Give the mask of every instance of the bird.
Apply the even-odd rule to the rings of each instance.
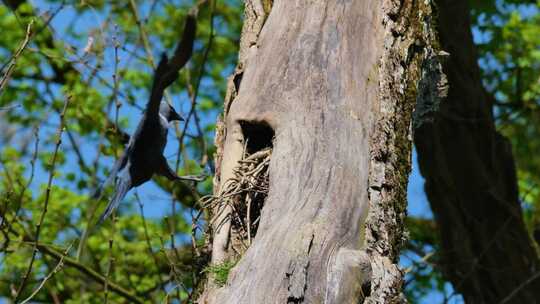
[[[130,138],[126,147],[123,153],[114,166],[103,187],[112,182],[114,182],[115,191],[99,221],[101,223],[116,209],[127,193],[131,189],[139,186],[150,180],[154,174],[161,175],[172,181],[183,180],[201,181],[205,177],[201,175],[197,177],[189,176],[179,177],[174,170],[170,168],[166,159],[163,154],[167,141],[168,128],[171,122],[176,121],[184,121],[183,117],[175,111],[171,105],[163,99],[163,93],[158,87],[160,86],[159,77],[155,77],[152,92],[148,103],[134,134]],[[165,70],[167,65],[167,58],[165,55],[160,62],[156,70],[156,75],[161,75],[163,70]]]
[[[178,176],[175,171],[170,168],[163,154],[167,141],[168,128],[171,122],[184,120],[169,103],[163,100],[165,89],[178,79],[179,72],[189,60],[192,54],[196,34],[198,5],[187,14],[182,37],[175,50],[170,61],[164,51],[154,72],[150,95],[143,114],[134,133],[130,138],[125,149],[113,167],[105,181],[95,189],[90,199],[94,201],[101,201],[103,189],[114,182],[114,192],[105,210],[99,219],[97,225],[93,224],[94,216],[99,204],[94,204],[89,211],[87,225],[80,238],[77,253],[77,260],[81,259],[86,241],[92,230],[101,224],[118,206],[130,189],[141,185],[151,179],[154,174],[163,176],[173,181],[184,180],[199,182],[208,177],[204,173],[198,176]]]
[[[99,221],[101,223],[116,209],[127,193],[131,189],[139,186],[151,179],[154,174],[162,175],[172,181],[182,179],[169,166],[166,159],[163,154],[167,141],[168,127],[171,122],[176,121],[184,121],[184,118],[177,113],[172,106],[165,101],[162,101],[159,106],[159,112],[155,113],[152,109],[147,109],[137,127],[135,133],[131,137],[122,155],[117,161],[110,174],[107,184],[111,181],[114,181],[115,191]]]

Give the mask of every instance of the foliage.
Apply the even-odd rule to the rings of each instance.
[[[219,286],[222,286],[226,284],[230,270],[236,265],[236,262],[233,262],[229,261],[216,265],[209,265],[204,268],[203,272],[208,273],[214,276],[215,283]]]
[[[159,1],[92,1],[72,2],[53,0],[49,1],[10,1],[0,7],[0,26],[4,33],[0,37],[0,78],[4,76],[9,66],[14,63],[14,69],[0,95],[0,298],[14,298],[28,268],[35,238],[36,225],[43,211],[48,176],[54,176],[44,220],[39,236],[40,247],[25,287],[19,295],[19,302],[38,289],[33,301],[64,303],[103,303],[106,296],[110,303],[132,302],[115,290],[116,285],[139,299],[153,303],[173,298],[177,301],[188,297],[196,283],[192,276],[202,270],[203,259],[194,255],[191,242],[192,224],[196,227],[195,238],[201,239],[205,222],[192,222],[192,215],[198,213],[196,201],[211,190],[210,178],[200,185],[176,184],[157,178],[152,185],[142,187],[136,196],[130,195],[120,209],[114,223],[108,222],[92,230],[84,255],[78,262],[74,260],[78,240],[92,212],[101,212],[107,198],[97,201],[90,197],[100,183],[104,181],[123,148],[127,134],[133,132],[147,99],[151,83],[152,65],[161,52],[171,53],[181,34],[186,14],[196,1],[163,2]],[[207,2],[200,7],[197,38],[194,53],[188,66],[168,92],[168,98],[179,111],[190,117],[185,129],[182,124],[171,129],[166,155],[180,174],[195,174],[212,171],[213,128],[225,90],[225,81],[236,62],[242,10],[239,0]],[[66,124],[54,172],[50,172],[61,108],[67,95],[72,96],[65,118]],[[34,19],[29,44],[17,58],[12,58],[26,36],[26,26]],[[62,254],[71,245],[66,257],[78,264],[63,263],[53,275],[48,277],[59,264],[59,259],[47,252],[52,251]],[[96,272],[98,279],[84,271],[85,267]],[[110,282],[107,291],[99,276]],[[212,47],[205,59],[205,53],[211,39]],[[194,98],[199,78],[201,87]],[[40,282],[47,278],[44,287],[39,289]],[[192,100],[197,102],[191,115]],[[145,48],[143,34],[149,42]],[[212,36],[211,21],[215,25]]]
[[[525,1],[520,5],[514,4],[500,5],[496,14],[479,17],[478,30],[484,38],[479,43],[479,48],[483,56],[480,61],[484,78],[488,92],[495,97],[495,116],[499,131],[511,141],[518,171],[519,187],[521,199],[524,204],[526,222],[531,232],[540,228],[540,194],[538,190],[540,183],[540,157],[537,152],[540,148],[540,2]]]

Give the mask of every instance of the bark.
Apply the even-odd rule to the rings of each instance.
[[[523,222],[516,181],[516,172],[509,142],[496,132],[492,115],[492,98],[483,90],[470,28],[469,11],[466,0],[438,0],[438,24],[441,46],[450,55],[443,65],[443,75],[439,77],[439,87],[449,85],[447,92],[443,94],[430,94],[435,91],[424,86],[424,93],[420,92],[415,117],[415,140],[421,172],[426,179],[425,189],[439,229],[441,240],[441,258],[445,276],[452,282],[455,289],[464,296],[467,303],[536,303],[540,298],[540,268],[539,261]]]
[[[270,184],[257,232],[247,251],[236,250],[233,206],[226,204],[213,206],[211,224],[212,264],[221,265],[227,261],[238,261],[224,286],[216,285],[211,276],[199,303],[356,303],[364,300],[368,303],[395,303],[403,301],[401,294],[402,274],[396,264],[403,235],[407,178],[410,166],[410,120],[421,58],[435,56],[431,45],[430,9],[424,2],[381,0],[345,1],[269,1],[247,0],[238,67],[230,79],[224,106],[224,118],[217,123],[215,196],[225,193],[226,184],[235,177],[235,169],[245,153],[268,147],[273,148],[269,169]]]

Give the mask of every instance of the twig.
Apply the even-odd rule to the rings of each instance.
[[[57,139],[54,151],[52,160],[50,166],[50,170],[45,196],[42,213],[41,213],[39,221],[36,227],[36,232],[34,238],[35,242],[30,262],[26,271],[23,277],[23,279],[16,293],[14,299],[15,304],[24,289],[32,270],[36,255],[38,246],[41,229],[45,216],[47,212],[51,189],[55,171],[56,162],[60,145],[62,141],[61,139],[65,124],[64,119],[67,108],[69,103],[71,99],[71,95],[68,95],[64,103],[63,109],[60,115],[60,123],[59,127],[57,131]]]
[[[31,166],[30,175],[27,183],[23,187],[19,196],[17,204],[15,208],[14,214],[14,218],[12,222],[17,218],[20,210],[23,204],[24,196],[28,188],[29,188],[33,181],[35,170],[35,164],[37,159],[39,144],[39,127],[35,127],[34,131],[35,141],[34,150],[31,161],[30,160]],[[3,227],[4,223],[8,227],[12,224],[8,222],[6,214],[3,214],[0,218],[0,227]],[[5,244],[6,248],[9,243],[9,239],[7,239]],[[7,207],[5,211],[7,212]]]
[[[155,62],[148,39],[146,31],[142,22],[139,15],[136,4],[134,0],[130,0],[129,2],[131,13],[132,13],[135,20],[135,22],[138,28],[141,41],[146,54],[149,65],[154,69],[156,66],[155,67]]]
[[[540,277],[540,271],[539,271],[535,273],[531,276],[531,277],[523,282],[516,288],[505,298],[498,304],[504,304],[508,302],[521,290],[526,286],[535,280]]]
[[[138,28],[141,41],[143,45],[148,63],[152,69],[156,69],[155,61],[149,42],[147,34],[143,23],[140,18],[136,5],[134,0],[130,0],[130,9],[132,13]],[[165,97],[168,103],[172,105],[172,99],[168,92],[165,92]]]
[[[91,174],[92,176],[92,171],[88,166],[85,161],[78,144],[73,134],[67,127],[65,131],[68,136],[71,146],[77,157],[78,163],[82,170],[84,172],[90,176]]]
[[[251,245],[251,218],[250,220],[251,214],[251,203],[252,201],[250,193],[249,195],[248,193],[246,197],[247,207],[247,216],[246,214],[247,227],[248,245]]]
[[[179,134],[178,126],[176,126],[176,134],[179,145],[179,149],[183,151],[183,140],[186,134],[191,117],[194,115],[198,132],[202,142],[202,155],[206,155],[206,144],[204,139],[204,135],[202,132],[198,118],[195,112],[199,88],[204,74],[205,67],[214,36],[214,27],[213,23],[214,19],[214,6],[212,6],[210,22],[210,36],[206,47],[198,77],[195,90],[191,95],[191,106],[190,111],[186,119],[183,131]],[[196,243],[196,231],[197,227],[196,220],[192,215],[192,229],[191,233],[192,251],[193,254],[199,255]],[[175,171],[178,171],[180,162],[180,157],[181,153],[178,153],[176,158],[175,167]],[[196,285],[197,283],[195,272],[195,265],[192,265],[193,273],[193,284]],[[171,204],[172,203],[173,218],[175,218],[175,201],[173,197]],[[207,2],[205,1],[198,1],[196,8]],[[191,298],[193,291],[189,293],[189,298]],[[173,245],[174,247],[174,239],[172,239]],[[190,89],[187,93],[191,93]],[[187,27],[187,20],[186,25]]]
[[[75,260],[68,257],[64,257],[65,264],[74,268],[83,273],[95,281],[105,285],[106,278],[97,272],[90,268],[80,263]],[[143,303],[143,301],[122,287],[114,283],[109,280],[108,285],[109,290],[113,291],[119,295],[123,297],[130,302],[135,303]],[[45,245],[39,244],[39,250],[44,253],[57,259],[61,259],[62,254],[49,247]]]
[[[0,107],[0,111],[9,111],[9,110],[22,106],[19,104],[15,104],[13,105],[12,105],[4,107]]]
[[[169,303],[169,297],[171,293],[172,295],[172,292],[176,290],[178,294],[179,291],[179,287],[182,287],[181,284],[176,284],[171,290],[167,292],[163,301],[163,303]],[[180,299],[179,300],[180,302]]]
[[[28,25],[26,29],[26,33],[25,37],[23,41],[13,56],[9,65],[4,75],[0,80],[0,92],[1,92],[7,83],[15,67],[18,58],[22,53],[28,44],[32,35],[32,27],[34,22],[33,18]]]
[[[48,275],[44,277],[42,281],[39,285],[32,293],[29,297],[22,301],[21,304],[24,304],[30,301],[43,287],[48,280],[58,272],[60,271],[64,264],[64,260],[67,255],[73,244],[72,242],[65,251],[59,261],[55,267]]]
[[[169,236],[171,243],[171,250],[174,252],[176,260],[179,261],[180,259],[178,252],[176,248],[174,236],[175,234],[175,228],[176,227],[172,226],[176,224],[175,218],[170,217],[172,219],[168,222],[169,226]],[[175,268],[175,276],[178,283],[182,282],[181,281],[179,275],[176,275],[176,266],[173,262],[172,266],[174,270]],[[180,290],[177,290],[177,297],[179,301],[180,299]],[[175,216],[174,205],[175,205],[173,200],[173,216]],[[167,217],[164,218],[167,219]]]
[[[433,255],[434,257],[435,252],[430,252],[426,254],[425,254],[419,261],[415,263],[416,265],[426,263],[428,263],[428,261]],[[411,266],[403,270],[403,271],[405,274],[409,273],[413,270],[415,265],[411,265]]]
[[[145,239],[148,249],[148,250],[154,261],[158,275],[158,276],[160,283],[161,288],[166,292],[165,287],[165,285],[162,278],[160,274],[160,270],[159,263],[157,257],[153,251],[151,244],[150,237],[149,237],[147,225],[143,209],[143,202],[141,201],[139,196],[137,192],[135,192],[135,197],[138,203],[143,224],[144,233],[145,235]]]
[[[118,95],[118,65],[119,61],[118,54],[119,43],[118,43],[116,35],[117,29],[117,25],[115,25],[115,33],[113,37],[114,51],[114,72],[112,76],[113,78],[113,87],[114,85],[113,94],[113,99],[115,103],[116,107],[115,116],[115,131],[117,131],[119,127],[118,126],[118,119],[120,108],[123,105],[119,102]]]
[[[105,285],[106,278],[94,270],[80,263],[76,260],[66,256],[64,259],[65,265],[69,266],[84,274],[94,281],[104,285]],[[110,281],[109,282],[109,289],[113,291],[127,300],[131,303],[137,303],[141,304],[144,302],[135,295],[122,287]],[[63,257],[63,254],[48,245],[37,243],[37,249],[42,253],[59,260]],[[23,235],[23,240],[35,245],[36,243],[32,237],[31,232],[26,229],[18,218],[17,221],[21,226],[24,232]],[[10,232],[17,237],[21,235],[10,226]]]
[[[116,221],[116,213],[117,212],[113,211],[112,216],[112,221],[111,226],[112,224],[111,233],[108,243],[109,244],[108,248],[109,254],[108,259],[109,261],[105,277],[104,292],[104,303],[107,304],[108,302],[109,279],[115,259],[113,253],[113,248],[115,231]]]
[[[165,244],[163,239],[160,235],[159,239],[160,239],[161,246],[160,250],[164,256],[168,264],[171,268],[171,271],[174,277],[174,280],[183,287],[186,292],[189,292],[189,289],[184,286],[181,281],[181,276],[175,264],[170,258],[165,250]],[[178,254],[176,251],[176,256],[178,259]],[[167,221],[167,218],[165,218],[165,221]]]
[[[197,103],[198,94],[203,75],[204,75],[205,67],[211,48],[213,44],[214,34],[214,22],[215,0],[211,6],[210,29],[210,34],[205,51],[201,65],[196,85],[191,96],[191,106],[190,111],[187,116],[185,123],[184,128],[180,136],[177,135],[178,140],[180,147],[182,147],[184,138],[186,134],[189,123],[192,116],[195,116],[196,126],[199,134],[202,138],[202,154],[205,155],[206,153],[206,143],[204,139],[204,136],[200,127],[200,123],[195,111]],[[178,154],[176,161],[176,171],[178,171],[179,164],[180,160],[180,154]],[[198,5],[205,3],[207,1],[200,1]]]

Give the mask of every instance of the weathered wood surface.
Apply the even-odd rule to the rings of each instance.
[[[406,182],[409,168],[410,148],[410,116],[414,99],[407,94],[417,76],[415,53],[409,51],[419,33],[411,20],[420,18],[418,8],[395,1],[364,0],[360,1],[301,1],[275,0],[268,16],[268,1],[246,0],[246,16],[237,71],[231,78],[225,104],[225,119],[219,123],[216,141],[218,152],[215,185],[217,194],[240,158],[245,141],[240,122],[269,125],[275,132],[270,169],[270,191],[263,210],[257,234],[252,244],[232,270],[224,287],[208,284],[200,303],[357,303],[366,297],[369,303],[391,303],[400,301],[401,273],[395,264],[402,237]],[[234,256],[229,244],[230,224],[226,218],[228,207],[214,211],[213,239],[212,263],[218,264]]]

